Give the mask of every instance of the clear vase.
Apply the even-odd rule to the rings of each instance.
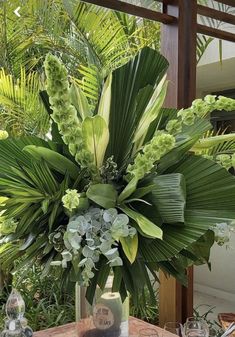
[[[121,295],[117,292],[112,292],[111,289],[106,289],[103,291],[99,291],[95,299],[92,310],[92,320],[96,330],[98,330],[96,333],[97,337],[128,337],[128,328],[129,306],[129,301],[128,297],[122,304]]]
[[[118,292],[112,292],[112,276],[110,276],[107,282],[104,290],[97,288],[93,304],[89,310],[90,314],[89,319],[82,320],[83,324],[79,324],[80,328],[79,336],[84,337],[128,337],[129,335],[128,323],[129,313],[129,298],[127,297],[123,303],[120,295]]]

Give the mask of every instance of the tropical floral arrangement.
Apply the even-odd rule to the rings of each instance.
[[[73,79],[69,78],[65,67],[57,57],[49,54],[45,61],[45,71],[47,79],[47,93],[40,93],[50,115],[51,125],[51,137],[43,139],[33,136],[26,136],[18,138],[7,137],[7,133],[3,131],[0,143],[0,183],[1,209],[0,228],[1,236],[0,261],[2,268],[14,271],[14,260],[21,256],[21,262],[16,267],[37,262],[42,266],[42,276],[52,268],[62,268],[61,283],[76,282],[87,286],[87,299],[92,301],[97,284],[103,288],[111,271],[114,275],[113,290],[119,291],[123,300],[129,291],[136,302],[138,293],[146,284],[154,297],[150,278],[157,278],[156,271],[160,269],[186,284],[185,268],[194,263],[208,263],[210,248],[214,242],[214,233],[211,228],[221,223],[231,225],[235,217],[235,178],[215,161],[194,153],[201,145],[203,134],[212,128],[208,116],[214,109],[231,111],[235,109],[235,101],[224,97],[207,96],[203,99],[195,100],[190,108],[179,110],[162,108],[167,89],[166,73],[169,62],[155,50],[145,47],[133,59],[108,75],[103,85],[98,105],[93,110],[88,98]]]

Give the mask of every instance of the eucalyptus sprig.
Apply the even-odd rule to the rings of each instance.
[[[64,242],[65,248],[61,253],[61,261],[57,260],[52,262],[52,265],[60,265],[64,268],[67,268],[67,264],[72,261],[74,265],[77,264],[75,269],[80,270],[81,275],[84,285],[88,285],[91,278],[95,277],[93,270],[101,255],[104,255],[110,267],[122,266],[123,262],[119,254],[118,247],[119,241],[127,237],[133,238],[137,230],[129,225],[129,217],[125,214],[119,213],[114,207],[106,210],[96,207],[90,207],[87,211],[78,213],[70,218],[64,237]],[[71,209],[71,204],[64,204]],[[77,258],[78,256],[81,256],[78,261]]]

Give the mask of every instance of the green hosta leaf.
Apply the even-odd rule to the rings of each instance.
[[[146,234],[147,237],[162,239],[162,235],[163,235],[161,228],[160,228],[141,214],[132,210],[126,206],[125,205],[121,205],[119,208],[125,213],[132,219],[136,222],[140,229],[142,233]]]
[[[92,115],[88,102],[86,97],[80,88],[74,82],[70,88],[70,96],[72,104],[73,104],[81,117],[82,121],[83,120],[87,117]]]
[[[138,180],[135,176],[127,185],[123,191],[121,193],[118,198],[118,203],[121,203],[122,202],[130,196],[135,191],[137,186]]]
[[[138,234],[136,234],[132,237],[128,236],[129,237],[121,237],[120,240],[123,250],[126,256],[131,263],[132,263],[135,261],[138,249]]]
[[[105,153],[109,140],[109,132],[108,127],[105,121],[101,116],[97,115],[93,117],[86,117],[82,124],[82,130],[83,140],[86,147],[94,156],[94,163],[98,168],[102,165]]]
[[[45,160],[48,165],[55,170],[59,172],[64,174],[67,172],[74,179],[76,179],[80,172],[80,171],[77,165],[76,165],[70,160],[57,152],[44,147],[32,145],[28,145],[24,147],[23,151],[30,154],[33,158],[39,161],[44,160]]]
[[[117,194],[117,192],[113,186],[109,184],[96,184],[90,186],[87,191],[86,194],[88,198],[97,204],[107,209],[110,208],[114,208],[116,204]]]

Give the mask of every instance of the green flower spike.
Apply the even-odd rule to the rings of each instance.
[[[52,118],[57,124],[63,140],[66,145],[68,145],[70,153],[74,156],[76,161],[83,167],[88,167],[92,172],[94,171],[93,158],[92,154],[85,149],[84,148],[80,121],[75,108],[71,103],[69,92],[69,87],[67,70],[63,64],[61,64],[58,58],[50,54],[48,54],[44,63],[47,80],[47,91],[49,95],[49,99],[53,110]]]
[[[133,165],[129,165],[126,172],[132,175],[130,176],[134,176],[139,180],[143,178],[145,174],[149,173],[153,168],[155,163],[175,146],[175,136],[165,133],[161,133],[154,136],[150,143],[149,143],[143,147],[143,153],[139,153],[136,157],[134,161]]]

